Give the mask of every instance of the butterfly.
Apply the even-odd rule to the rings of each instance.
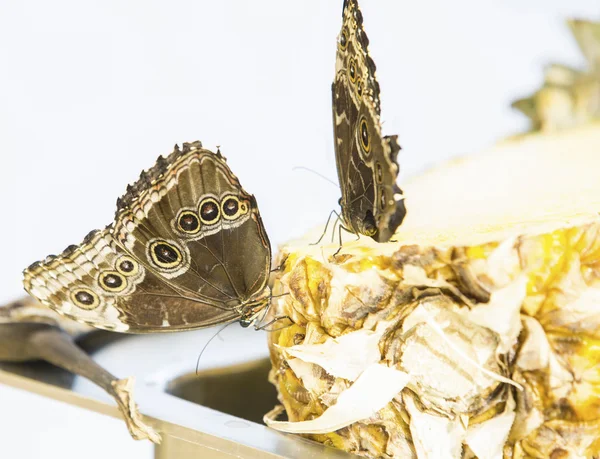
[[[368,39],[363,27],[363,18],[356,0],[345,0],[343,8],[343,23],[337,44],[335,78],[332,85],[333,113],[336,163],[341,192],[340,204],[342,212],[342,221],[345,229],[354,233],[369,236],[380,243],[388,241],[402,222],[406,214],[402,190],[395,184],[398,173],[397,155],[400,149],[395,135],[382,137],[380,118],[380,88],[375,76],[376,67],[368,52]]]
[[[219,151],[214,154],[197,141],[177,146],[167,158],[160,156],[153,167],[141,173],[140,177],[118,201],[114,222],[104,229],[90,232],[81,245],[68,247],[63,253],[32,264],[23,272],[25,290],[42,303],[65,316],[101,329],[131,333],[164,332],[199,328],[238,319],[244,327],[252,324],[269,303],[270,291],[267,285],[271,263],[271,246],[261,219],[255,198],[244,190]]]

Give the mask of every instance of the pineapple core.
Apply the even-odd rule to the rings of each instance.
[[[289,316],[292,324],[269,333],[272,367],[270,379],[278,391],[281,404],[264,417],[267,424],[365,457],[428,458],[600,458],[600,175],[600,123],[554,134],[536,134],[507,141],[482,154],[455,160],[425,173],[404,185],[409,215],[391,242],[383,244],[350,235],[337,256],[338,244],[314,246],[323,229],[318,229],[280,248],[277,262],[283,264],[272,280],[274,296],[271,312],[273,316]]]

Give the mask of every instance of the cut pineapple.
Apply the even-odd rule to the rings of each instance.
[[[273,280],[274,296],[272,311],[273,316],[288,316],[294,324],[270,333],[271,375],[289,420],[277,420],[281,408],[266,416],[266,423],[280,430],[299,433],[326,444],[368,457],[427,458],[600,458],[600,123],[548,135],[538,134],[508,141],[481,155],[452,161],[428,172],[404,185],[409,214],[391,243],[378,244],[367,238],[348,237],[337,257],[332,257],[339,245],[314,246],[322,228],[280,248],[277,262],[284,264]]]

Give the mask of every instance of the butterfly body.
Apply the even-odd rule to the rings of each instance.
[[[152,168],[143,172],[137,182],[128,187],[126,194],[118,200],[115,221],[105,229],[92,231],[79,246],[70,246],[61,254],[33,264],[23,272],[25,289],[39,301],[66,316],[98,328],[133,333],[174,331],[199,328],[239,319],[250,321],[268,304],[270,294],[267,285],[271,259],[270,244],[262,223],[255,198],[244,191],[221,155],[202,148],[199,141],[175,149],[167,158],[160,157]]]
[[[396,136],[382,136],[380,118],[380,88],[375,76],[375,65],[368,52],[368,39],[363,27],[362,15],[355,0],[346,0],[344,4],[342,29],[338,38],[335,78],[332,87],[333,116],[337,170],[342,195],[340,201],[344,226],[354,233],[369,236],[379,242],[385,242],[390,239],[406,214],[402,193],[396,182],[398,172],[397,155],[400,149]]]

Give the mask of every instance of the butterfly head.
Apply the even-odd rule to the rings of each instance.
[[[244,328],[247,328],[252,325],[255,321],[254,317],[242,316],[239,321],[240,325]]]

